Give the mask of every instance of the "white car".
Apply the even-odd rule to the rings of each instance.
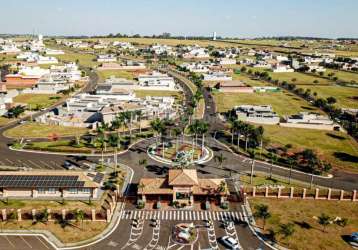
[[[234,238],[233,238],[229,236],[224,236],[220,239],[222,244],[229,249],[240,249],[239,246],[238,240],[237,242]]]

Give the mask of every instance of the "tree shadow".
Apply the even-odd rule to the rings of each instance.
[[[303,229],[312,229],[313,227],[308,223],[304,221],[298,222],[300,221],[294,221],[294,223]]]
[[[358,157],[344,152],[334,152],[333,156],[339,159],[339,160],[347,162],[358,163]]]
[[[310,110],[311,111],[316,110],[314,108],[305,106],[301,106],[302,109],[306,110]]]
[[[346,140],[346,138],[345,137],[330,133],[326,133],[326,135],[332,138],[340,140]]]
[[[353,238],[349,235],[341,235],[341,238],[347,243],[351,245],[352,239]]]

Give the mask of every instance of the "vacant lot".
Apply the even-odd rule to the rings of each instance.
[[[288,92],[279,92],[275,93],[215,93],[214,98],[219,112],[225,112],[232,109],[235,106],[246,104],[257,105],[272,105],[275,112],[282,116],[287,115],[295,114],[302,111],[318,111],[317,109],[309,104],[305,101]]]
[[[317,152],[321,159],[325,160],[331,163],[334,167],[354,172],[358,172],[358,143],[350,137],[342,132],[326,131],[315,130],[311,129],[291,128],[276,126],[264,125],[265,133],[265,137],[269,139],[269,145],[274,145],[283,146],[287,144],[291,144],[294,150],[306,149],[307,148],[312,149]]]
[[[250,86],[271,86],[267,83],[262,81],[256,80],[251,79],[251,78],[244,74],[233,74],[233,80],[238,80],[243,82]]]
[[[95,61],[96,57],[96,56],[92,54],[75,52],[69,50],[65,50],[65,54],[63,55],[56,55],[57,58],[62,61],[69,62],[76,62],[78,59],[78,61],[81,66],[90,67],[94,67],[98,65],[99,63]]]
[[[336,98],[337,102],[336,106],[343,108],[358,108],[358,88],[349,87],[337,86],[306,86],[303,88],[311,89],[311,93],[312,93],[316,92],[318,97],[325,98],[329,97],[331,96]]]
[[[50,106],[54,104],[59,101],[59,99],[63,96],[59,95],[37,94],[20,94],[14,98],[14,102],[27,104],[29,109],[41,108],[45,108]]]
[[[339,79],[337,80],[341,80],[345,82],[350,83],[353,81],[358,84],[358,73],[354,73],[343,71],[333,70],[329,69],[325,72],[325,76],[326,76],[330,73],[334,73],[334,77],[335,76]]]
[[[100,80],[104,81],[104,80],[113,76],[117,78],[123,78],[133,80],[135,76],[134,73],[126,71],[120,70],[99,70],[101,71],[97,71],[98,77],[99,75]]]
[[[85,128],[72,127],[68,127],[53,125],[49,125],[38,123],[27,123],[25,124],[24,124],[8,130],[4,133],[6,136],[14,138],[47,138],[53,134],[57,134],[59,137],[64,136],[69,136],[80,135],[85,133],[89,130]]]
[[[344,241],[344,237],[356,231],[358,227],[358,204],[350,202],[329,201],[295,200],[254,198],[250,200],[251,208],[255,211],[254,207],[258,204],[264,204],[268,205],[271,216],[266,223],[266,229],[271,229],[277,232],[281,223],[293,223],[295,232],[289,237],[285,239],[280,235],[276,234],[276,240],[282,245],[292,249],[303,249],[307,250],[326,249],[334,250],[339,249],[352,249],[349,244]],[[327,226],[324,233],[322,227],[315,218],[321,215],[322,212],[334,218],[339,217],[344,218],[348,218],[348,224],[344,227],[333,224]],[[258,226],[262,227],[262,220],[256,219]]]

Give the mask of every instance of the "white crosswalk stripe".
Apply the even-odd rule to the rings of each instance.
[[[210,220],[217,221],[226,220],[239,221],[243,221],[243,216],[241,212],[233,211],[192,211],[184,210],[186,211],[180,210],[158,210],[154,211],[136,210],[124,210],[121,215],[121,219],[126,220],[132,220],[137,219],[150,220],[154,219],[165,220],[192,221],[201,220]]]

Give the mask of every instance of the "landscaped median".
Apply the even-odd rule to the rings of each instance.
[[[334,201],[312,200],[282,199],[268,198],[250,198],[249,201],[251,209],[256,221],[256,225],[259,227],[266,238],[276,241],[280,245],[292,249],[330,249],[334,250],[339,249],[352,249],[348,242],[346,241],[351,233],[357,231],[358,225],[358,205],[349,201]]]

